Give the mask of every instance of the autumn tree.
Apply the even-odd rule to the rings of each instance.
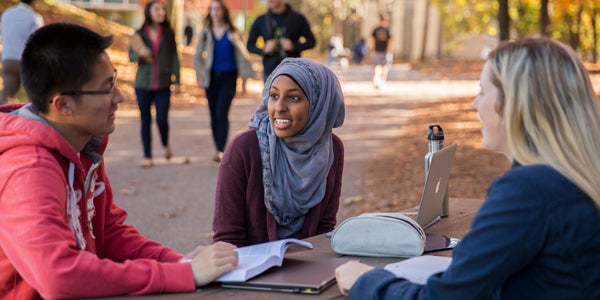
[[[544,36],[548,36],[548,27],[550,24],[550,20],[548,10],[548,0],[541,0],[540,11],[539,31],[540,35]]]
[[[499,37],[500,41],[505,41],[509,40],[510,36],[510,20],[508,4],[508,0],[498,0],[498,12],[497,16],[498,16]]]

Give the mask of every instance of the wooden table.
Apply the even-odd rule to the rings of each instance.
[[[243,290],[222,288],[216,283],[199,289],[196,293],[178,293],[136,296],[135,299],[175,299],[179,300],[190,299],[229,299],[260,300],[267,299],[271,300],[280,299],[290,300],[297,299],[346,299],[340,294],[337,284],[334,285],[318,295],[306,295],[286,293]],[[482,200],[477,199],[451,198],[449,206],[450,210],[449,216],[441,220],[426,230],[427,233],[442,234],[455,238],[461,238],[468,232],[472,220],[482,203]],[[332,251],[329,238],[323,234],[306,239],[313,244],[314,249],[310,250],[292,253],[292,255],[303,255],[327,257],[341,257]],[[355,257],[366,263],[378,267],[382,267],[387,264],[401,260],[400,258],[387,258]],[[430,255],[451,256],[452,250],[446,250],[445,251],[431,252]],[[133,299],[133,297],[125,296],[109,298],[111,299]]]

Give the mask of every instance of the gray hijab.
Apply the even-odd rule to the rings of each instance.
[[[321,202],[325,194],[327,177],[334,158],[332,142],[332,129],[341,126],[344,120],[345,112],[344,99],[338,79],[332,71],[324,65],[302,58],[286,58],[272,73],[266,81],[262,96],[262,102],[255,112],[249,124],[250,128],[256,128],[261,155],[263,170],[264,200],[266,207],[278,223],[277,234],[278,238],[296,237],[304,223],[304,218],[308,210]],[[272,83],[279,75],[287,75],[298,84],[309,100],[309,116],[306,126],[295,136],[283,139],[277,138],[270,122],[267,108]]]

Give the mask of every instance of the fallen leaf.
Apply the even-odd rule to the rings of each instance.
[[[120,192],[122,195],[131,196],[135,195],[136,191],[136,188],[132,186],[133,187],[124,188],[120,189]]]

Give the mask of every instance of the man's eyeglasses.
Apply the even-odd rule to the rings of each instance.
[[[117,75],[117,71],[115,68],[114,73],[112,79],[110,83],[110,87],[108,89],[100,90],[78,90],[62,92],[61,91],[60,95],[76,95],[74,96],[83,95],[97,95],[106,94],[104,95],[112,94],[116,85]]]

